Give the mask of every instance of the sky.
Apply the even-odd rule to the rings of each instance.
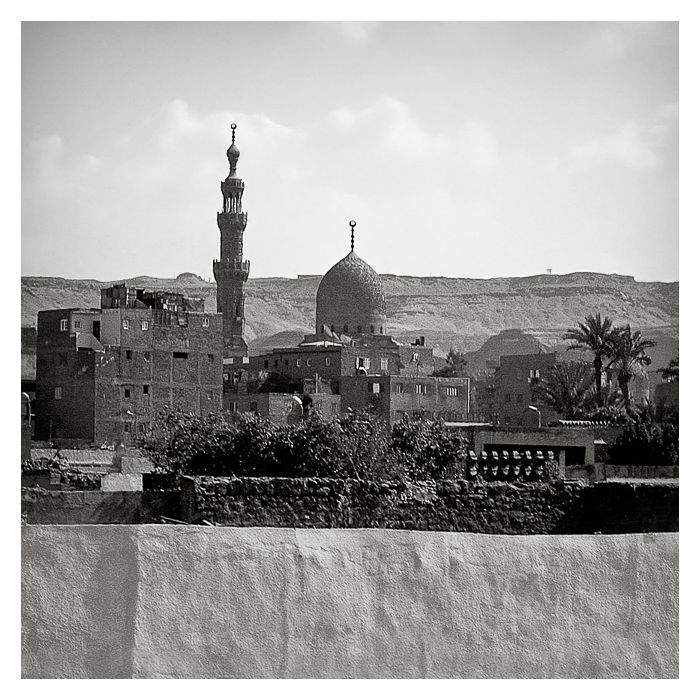
[[[321,274],[349,251],[349,219],[357,220],[355,251],[382,274],[483,278],[588,271],[622,274],[648,281],[678,280],[678,27],[677,23],[430,22],[22,23],[22,275],[111,280],[142,275],[169,277],[188,271],[213,280],[212,261],[219,253],[220,183],[228,173],[229,123],[237,122],[236,143],[241,152],[238,173],[245,181],[244,210],[249,213],[243,253],[251,262],[251,278]]]

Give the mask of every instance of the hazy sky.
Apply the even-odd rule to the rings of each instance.
[[[633,275],[640,280],[678,280],[678,32],[676,23],[269,23],[23,23],[22,41],[22,274],[107,279],[145,274],[169,277],[188,270],[208,279],[220,246],[215,214],[221,206],[220,182],[228,173],[225,151],[230,142],[229,122],[238,122],[239,174],[245,181],[244,209],[249,215],[243,248],[253,277],[321,274],[349,250],[348,219],[357,219],[356,251],[380,273],[469,277],[520,276],[585,270]]]

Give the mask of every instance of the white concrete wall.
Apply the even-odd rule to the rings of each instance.
[[[676,677],[678,672],[678,534],[598,536],[500,536],[454,533],[370,530],[310,530],[143,525],[23,526],[23,677],[484,677]]]

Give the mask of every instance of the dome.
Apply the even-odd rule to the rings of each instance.
[[[384,334],[386,330],[385,301],[380,277],[373,268],[358,256],[355,252],[351,251],[348,255],[333,266],[322,279],[318,288],[316,299],[316,320],[317,332],[322,332],[323,324],[338,334],[343,333],[352,336],[363,334]]]

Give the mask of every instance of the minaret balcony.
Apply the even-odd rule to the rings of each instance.
[[[222,271],[225,270],[228,272],[243,273],[248,276],[250,269],[250,260],[240,261],[226,259],[224,260],[214,260],[214,266]]]
[[[229,224],[231,224],[240,228],[244,228],[247,224],[247,213],[243,212],[219,212],[217,216],[219,222],[223,221]]]

